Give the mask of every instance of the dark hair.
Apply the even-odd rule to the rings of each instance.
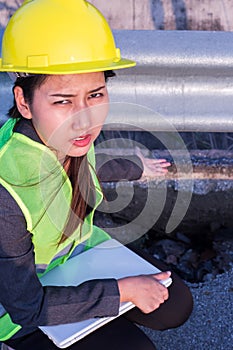
[[[92,210],[95,199],[95,188],[90,171],[90,164],[88,163],[87,156],[86,155],[79,157],[66,156],[64,162],[63,166],[67,166],[67,174],[71,182],[73,192],[69,215],[68,216],[59,244],[63,243],[68,237],[70,237],[79,224],[82,230],[82,225],[85,218]],[[30,105],[32,105],[35,89],[40,87],[50,75],[36,74],[38,75],[32,75],[25,77],[18,77],[15,82],[12,91],[17,86],[22,88],[25,100]],[[13,105],[9,110],[8,115],[11,118],[23,118],[18,109],[14,98]],[[115,76],[114,71],[105,71],[104,73],[106,82],[110,76],[111,77]]]

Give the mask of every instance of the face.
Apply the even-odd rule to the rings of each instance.
[[[30,108],[26,103],[27,111],[20,111],[23,116],[28,119],[32,119],[32,122],[39,136],[43,142],[54,150],[59,159],[63,159],[65,155],[75,157],[79,157],[85,155],[100,132],[108,112],[108,104],[109,100],[103,71],[102,72],[89,73],[69,75],[59,75],[49,76],[41,86],[35,90],[34,95],[33,102]]]

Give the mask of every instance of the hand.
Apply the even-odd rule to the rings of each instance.
[[[133,276],[124,278],[118,280],[118,284],[120,295],[120,302],[130,301],[136,306],[144,313],[149,313],[157,309],[163,302],[169,298],[168,289],[160,283],[160,280],[166,279],[171,276],[171,272],[167,271],[168,272],[162,272],[158,274],[146,275]]]
[[[164,175],[168,172],[167,168],[172,165],[165,159],[152,159],[144,157],[144,156],[139,147],[136,147],[135,150],[135,154],[139,157],[142,162],[144,171],[143,169],[142,179],[145,178],[155,178],[156,176],[160,176]]]

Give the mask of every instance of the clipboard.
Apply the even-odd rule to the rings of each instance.
[[[42,285],[54,285],[59,286],[78,285],[87,280],[103,278],[114,278],[118,279],[123,277],[132,276],[143,274],[152,274],[161,272],[160,270],[114,239],[110,239],[68,260],[63,264],[50,271],[40,279]],[[133,308],[135,306],[130,302],[120,303],[119,312],[117,316],[111,317],[94,318],[74,323],[51,326],[43,326],[39,327],[55,344],[58,348],[66,348],[100,327]],[[172,283],[172,279],[170,278],[163,280],[163,284],[167,287]]]

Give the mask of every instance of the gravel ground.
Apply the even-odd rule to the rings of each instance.
[[[161,332],[142,328],[148,336],[149,336],[156,346],[157,350],[215,350],[233,350],[233,268],[232,270],[216,277],[213,281],[202,284],[188,284],[193,295],[194,301],[194,307],[193,312],[187,322],[179,328]]]

